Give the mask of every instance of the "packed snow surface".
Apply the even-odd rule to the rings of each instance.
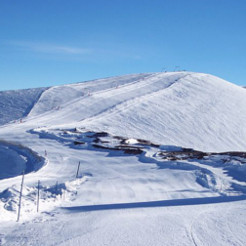
[[[171,73],[155,73],[128,75],[47,88],[0,92],[0,245],[156,245],[245,245],[246,187],[246,90],[212,75],[188,72],[175,72]],[[23,170],[25,174],[21,206],[20,221],[16,222],[19,205],[20,188]],[[38,189],[40,198],[38,204]]]

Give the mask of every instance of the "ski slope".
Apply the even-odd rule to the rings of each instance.
[[[246,146],[244,139],[246,138],[246,102],[245,91],[240,87],[213,76],[204,74],[183,72],[177,73],[164,73],[133,75],[117,78],[104,79],[91,82],[54,87],[44,91],[29,113],[27,120],[39,126],[48,125],[61,125],[68,124],[80,126],[89,129],[108,132],[124,136],[147,139],[169,145],[177,145],[194,148],[206,151],[221,151],[244,150]]]
[[[0,245],[158,245],[245,245],[246,187],[246,126],[246,90],[212,75],[190,72],[158,73],[135,74],[33,90],[5,92],[0,93],[0,113],[3,117],[0,122],[0,222]],[[16,222],[20,190],[21,174],[24,168],[25,173],[20,222]],[[37,213],[37,181],[41,181],[39,208]]]

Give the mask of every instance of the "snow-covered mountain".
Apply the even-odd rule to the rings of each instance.
[[[47,88],[0,92],[0,245],[67,245],[242,245],[246,243],[245,229],[246,201],[246,90],[233,84],[211,75],[191,72],[166,72],[128,75]],[[15,223],[19,207],[22,172],[25,173],[19,223]]]
[[[3,117],[1,122],[26,116],[27,110],[29,114],[26,120],[30,125],[33,121],[40,126],[45,125],[75,125],[98,131],[106,131],[111,133],[129,137],[142,138],[163,144],[184,146],[207,151],[227,151],[238,150],[242,151],[246,149],[246,91],[240,87],[208,74],[185,72],[176,72],[172,73],[159,73],[122,76],[75,84],[66,85],[31,91],[11,92],[11,108],[9,100],[5,100],[10,92],[1,93],[1,108]]]

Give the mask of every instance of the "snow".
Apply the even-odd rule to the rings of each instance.
[[[6,91],[0,92],[0,125],[3,124],[7,123],[14,120],[18,120],[28,115],[29,112],[37,101],[42,93],[47,89],[45,88],[39,88],[35,89],[30,89],[14,91]]]
[[[0,93],[0,114],[4,115],[0,122],[0,198],[0,245],[150,245],[245,245],[246,187],[246,156],[244,152],[246,145],[246,90],[211,75],[189,72],[176,72],[172,73],[154,73],[129,75],[35,90],[4,92]],[[16,223],[21,177],[24,167],[26,171],[24,182],[20,222]],[[40,195],[39,212],[37,212],[37,185],[40,180]],[[236,154],[230,151],[241,151]]]

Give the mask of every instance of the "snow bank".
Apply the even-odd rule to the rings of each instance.
[[[24,170],[25,174],[27,174],[31,172],[35,172],[37,171],[42,167],[47,164],[47,160],[46,159],[30,149],[22,145],[17,143],[0,140],[0,168],[1,172],[0,175],[0,180],[3,179],[15,177],[22,174]]]

